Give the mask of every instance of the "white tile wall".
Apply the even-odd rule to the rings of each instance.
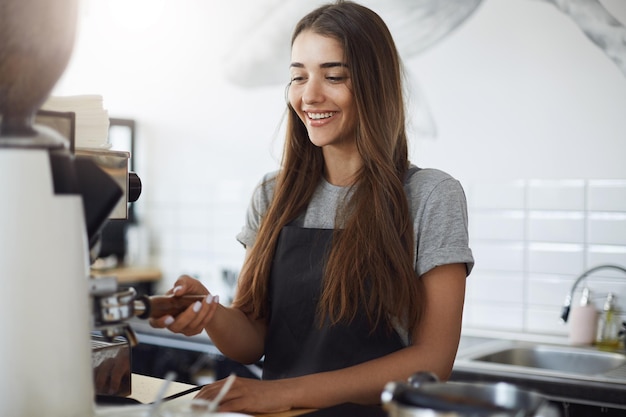
[[[486,271],[472,279],[472,284],[468,289],[468,294],[474,300],[478,302],[492,302],[494,293],[501,294],[497,303],[503,303],[510,306],[516,305],[518,307],[522,307],[524,303],[524,276],[518,272],[502,272]]]
[[[471,207],[477,209],[518,209],[525,206],[525,182],[520,180],[500,183],[496,182],[488,183],[477,183],[464,185],[467,192],[468,204]]]
[[[469,327],[566,336],[570,328],[560,321],[561,308],[565,298],[576,278],[591,267],[604,264],[614,264],[626,267],[626,180],[573,180],[536,180],[464,184],[468,197],[471,245],[476,259],[476,267],[469,278],[464,325]],[[574,301],[578,302],[580,291],[586,284],[591,288],[595,305],[600,310],[609,291],[616,293],[621,314],[626,320],[626,275],[612,270],[603,270],[595,273],[579,285]]]
[[[524,239],[525,217],[524,212],[520,210],[516,211],[512,210],[483,210],[474,212],[470,225],[470,233],[475,239],[494,240],[507,240],[520,241]]]
[[[583,272],[584,264],[584,246],[579,244],[539,243],[528,242],[527,246],[528,256],[528,272],[533,273],[572,274],[578,274]]]
[[[477,265],[480,261],[479,267],[489,271],[502,272],[500,271],[515,272],[524,270],[524,245],[520,242],[508,242],[481,240],[472,240],[471,245]]]
[[[528,240],[535,242],[552,242],[575,243],[582,243],[585,239],[585,220],[583,212],[562,212],[532,211],[528,214]]]
[[[564,181],[550,180],[530,180],[528,186],[528,199],[527,208],[533,210],[585,210],[585,182],[581,180],[568,180]]]
[[[569,330],[569,323],[564,323],[559,319],[559,314],[555,314],[554,309],[530,307],[525,310],[525,330],[528,332],[554,335],[563,334],[567,334]]]
[[[467,317],[471,317],[471,322],[474,327],[491,330],[514,331],[524,331],[524,319],[523,321],[524,312],[523,305],[511,306],[499,303],[493,302],[489,304],[468,303],[465,308],[469,311]],[[497,317],[494,321],[494,316]]]
[[[588,217],[588,241],[590,244],[605,245],[611,245],[626,246],[626,212],[622,213],[610,212],[591,212]]]
[[[565,299],[566,294],[568,293],[576,276],[563,274],[535,274],[530,275],[526,283],[528,290],[528,304],[544,308],[548,307],[561,306]]]
[[[615,264],[623,266],[626,265],[626,246],[612,246],[590,245],[587,252],[587,260],[586,264],[592,266],[604,264]]]
[[[588,209],[594,211],[613,211],[626,212],[626,180],[590,180],[588,184]]]
[[[562,303],[576,277],[592,266],[609,263],[626,266],[626,180],[575,180],[528,180],[463,184],[468,198],[471,246],[476,260],[475,268],[468,280],[464,325],[468,327],[543,334],[566,335],[569,329],[559,321]],[[212,291],[226,295],[231,291],[222,278],[222,269],[239,270],[245,252],[235,238],[243,223],[247,205],[256,182],[248,178],[260,179],[261,172],[233,174],[231,167],[222,167],[229,175],[201,175],[208,168],[196,163],[195,168],[187,167],[189,180],[182,184],[171,182],[166,170],[158,172],[159,187],[145,194],[150,208],[148,220],[153,238],[154,255],[164,271],[163,290],[169,288],[180,273],[189,273],[203,281]],[[594,302],[599,309],[608,291],[617,292],[620,309],[626,312],[626,277],[611,271],[603,272],[586,280],[594,294]]]

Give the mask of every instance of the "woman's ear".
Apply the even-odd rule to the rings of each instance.
[[[291,106],[289,100],[289,90],[291,85],[291,81],[285,86],[285,90],[284,95],[285,101],[288,107],[291,109]]]

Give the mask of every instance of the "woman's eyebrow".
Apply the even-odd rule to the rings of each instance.
[[[327,62],[329,63],[324,63],[320,64],[320,68],[328,68],[339,67],[343,67],[348,68],[347,64],[340,62]],[[291,68],[304,68],[304,64],[297,62],[292,62],[290,65]]]
[[[320,68],[328,68],[339,67],[343,67],[347,68],[347,65],[341,62],[329,62],[320,65]]]

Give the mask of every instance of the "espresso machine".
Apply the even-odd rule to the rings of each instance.
[[[90,275],[88,282],[91,305],[92,321],[91,341],[92,347],[92,362],[95,393],[99,395],[116,396],[128,396],[131,392],[131,348],[137,344],[137,339],[128,321],[132,317],[139,315],[144,299],[137,296],[134,288],[119,288],[116,275],[100,275],[96,276]],[[128,172],[130,152],[80,148],[76,148],[75,154],[77,159],[86,159],[93,162],[114,181],[122,189],[122,197],[109,213],[108,219],[128,219],[128,204],[136,201],[141,193],[141,181],[134,172]],[[87,233],[90,238],[90,261],[94,261],[99,253],[100,235],[99,230],[92,236],[88,229]]]

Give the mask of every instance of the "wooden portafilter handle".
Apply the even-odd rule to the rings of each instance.
[[[204,302],[206,295],[191,295],[175,296],[171,295],[149,296],[144,295],[136,299],[134,303],[134,315],[142,319],[156,318],[168,315],[175,317],[197,301]]]

